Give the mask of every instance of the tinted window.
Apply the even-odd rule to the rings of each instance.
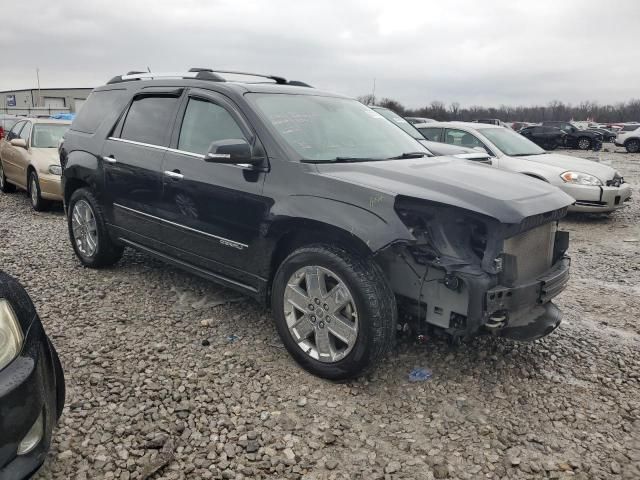
[[[173,120],[176,104],[179,98],[171,96],[144,96],[134,100],[128,112],[122,129],[121,138],[134,141],[155,145],[164,145],[170,124]]]
[[[26,122],[25,126],[23,128],[20,132],[19,137],[27,142],[28,142],[29,136],[31,132],[32,128],[32,124],[30,122]]]
[[[104,91],[96,91],[92,92],[78,113],[73,122],[71,129],[74,130],[89,133],[94,133],[108,113],[121,106],[124,100],[124,90],[106,90]]]
[[[179,137],[178,149],[194,153],[205,154],[208,150],[211,143],[215,141],[234,139],[244,139],[245,137],[241,130],[229,112],[220,106],[204,100],[190,99],[186,109]]]
[[[434,141],[436,142],[441,141],[441,129],[439,128],[419,128],[419,130],[427,140]]]

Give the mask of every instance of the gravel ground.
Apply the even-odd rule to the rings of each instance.
[[[374,373],[353,383],[333,384],[308,375],[293,363],[278,340],[268,312],[246,298],[129,250],[115,268],[98,271],[82,268],[71,252],[62,211],[35,214],[22,194],[0,195],[0,265],[27,287],[61,356],[67,379],[67,404],[46,463],[35,479],[112,479],[301,478],[306,479],[375,478],[640,478],[640,254],[640,209],[637,198],[629,207],[610,216],[570,216],[562,225],[572,236],[573,273],[569,288],[557,299],[566,317],[561,327],[549,337],[528,345],[486,337],[454,348],[438,340],[420,346],[405,338]],[[640,186],[640,156],[618,152],[587,155],[617,167],[632,185]],[[432,370],[432,379],[421,383],[408,383],[408,372],[417,365]]]

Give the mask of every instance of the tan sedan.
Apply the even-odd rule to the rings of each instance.
[[[69,127],[71,122],[66,120],[38,119],[27,118],[17,122],[0,142],[0,191],[7,193],[14,191],[17,187],[24,190],[29,194],[33,208],[38,211],[45,210],[48,206],[50,201],[62,201],[61,180],[61,169],[58,153],[58,146],[62,137]]]

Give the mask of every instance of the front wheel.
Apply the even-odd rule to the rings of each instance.
[[[4,193],[11,193],[15,191],[15,186],[7,181],[3,168],[2,162],[0,159],[0,190]]]
[[[640,140],[634,139],[629,141],[625,144],[625,147],[628,153],[636,153],[640,152]]]
[[[580,150],[589,150],[591,147],[592,143],[590,139],[585,137],[582,137],[578,139],[577,145]]]
[[[311,373],[332,380],[343,380],[359,376],[374,366],[389,349],[393,342],[397,320],[397,310],[395,298],[380,268],[372,261],[338,248],[326,245],[314,245],[296,250],[283,261],[274,278],[272,290],[272,307],[277,329],[287,350],[300,365]]]
[[[123,255],[124,247],[114,243],[109,235],[103,213],[96,199],[90,190],[81,187],[71,195],[68,208],[68,229],[71,242],[77,257],[86,267],[97,268],[115,264]]]
[[[39,184],[38,177],[35,171],[31,171],[29,175],[28,192],[30,199],[32,207],[35,211],[43,211],[48,208],[49,204],[46,200],[42,198]]]

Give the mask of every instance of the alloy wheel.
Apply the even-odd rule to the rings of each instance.
[[[354,347],[358,336],[358,316],[354,298],[345,283],[337,274],[326,268],[318,266],[305,266],[296,271],[290,278],[284,292],[284,312],[289,332],[299,348],[312,358],[324,363],[335,363],[346,357]]]
[[[35,207],[38,203],[38,187],[36,179],[34,175],[31,176],[30,189],[30,196],[32,204]]]
[[[585,138],[581,138],[578,143],[578,147],[583,150],[587,150],[590,146],[590,140]]]
[[[72,216],[72,227],[74,240],[79,251],[86,257],[92,257],[97,252],[98,244],[98,239],[97,222],[93,210],[88,202],[84,200],[79,200],[73,205]]]

